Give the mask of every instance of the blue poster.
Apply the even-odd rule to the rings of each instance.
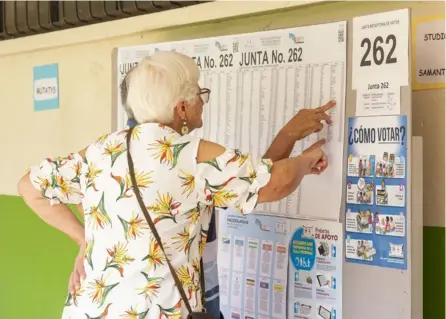
[[[378,117],[349,117],[346,189],[345,240],[345,256],[347,262],[388,268],[407,269],[407,225],[406,202],[407,194],[406,190],[407,180],[407,116],[382,116]]]
[[[34,110],[38,111],[55,109],[59,108],[59,92],[58,69],[58,64],[50,64],[48,65],[36,66],[33,70],[33,86]]]

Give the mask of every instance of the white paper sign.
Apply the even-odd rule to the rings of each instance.
[[[34,85],[34,99],[37,101],[42,101],[54,99],[58,97],[58,82],[57,78],[53,77],[55,78],[45,78],[37,80],[35,80]]]
[[[381,80],[377,79],[371,79],[362,83],[357,86],[356,99],[356,116],[398,115],[400,114],[400,87],[396,80],[392,79]]]
[[[379,74],[384,76],[389,75],[396,75],[397,84],[401,86],[406,86],[409,82],[409,62],[408,58],[409,42],[409,9],[400,10],[359,17],[353,19],[353,57],[352,88],[355,89],[368,78],[374,78]]]
[[[416,24],[415,37],[415,87],[419,85],[423,88],[435,88],[436,85],[444,85],[445,81],[445,40],[446,36],[445,31],[445,19],[432,20],[434,21],[421,22]]]

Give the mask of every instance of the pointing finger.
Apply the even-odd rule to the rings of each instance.
[[[326,104],[317,108],[316,107],[316,112],[319,113],[328,111],[330,109],[336,105],[336,101],[332,100],[333,101],[330,101]]]

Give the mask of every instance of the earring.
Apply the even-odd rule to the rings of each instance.
[[[189,133],[189,128],[187,126],[187,122],[186,117],[183,121],[183,126],[181,130],[183,136],[184,135],[185,135]]]

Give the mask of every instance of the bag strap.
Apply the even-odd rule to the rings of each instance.
[[[164,254],[167,263],[173,278],[181,296],[184,303],[190,315],[193,312],[183,287],[165,251],[158,233],[154,224],[144,204],[136,179],[133,160],[130,153],[130,144],[132,132],[134,128],[132,126],[128,131],[126,139],[127,143],[127,157],[129,169],[129,173],[131,178],[133,189],[139,205],[158,244]],[[204,296],[204,291],[202,291],[202,296]],[[200,276],[204,278],[204,274]],[[203,268],[200,272],[203,273]]]

